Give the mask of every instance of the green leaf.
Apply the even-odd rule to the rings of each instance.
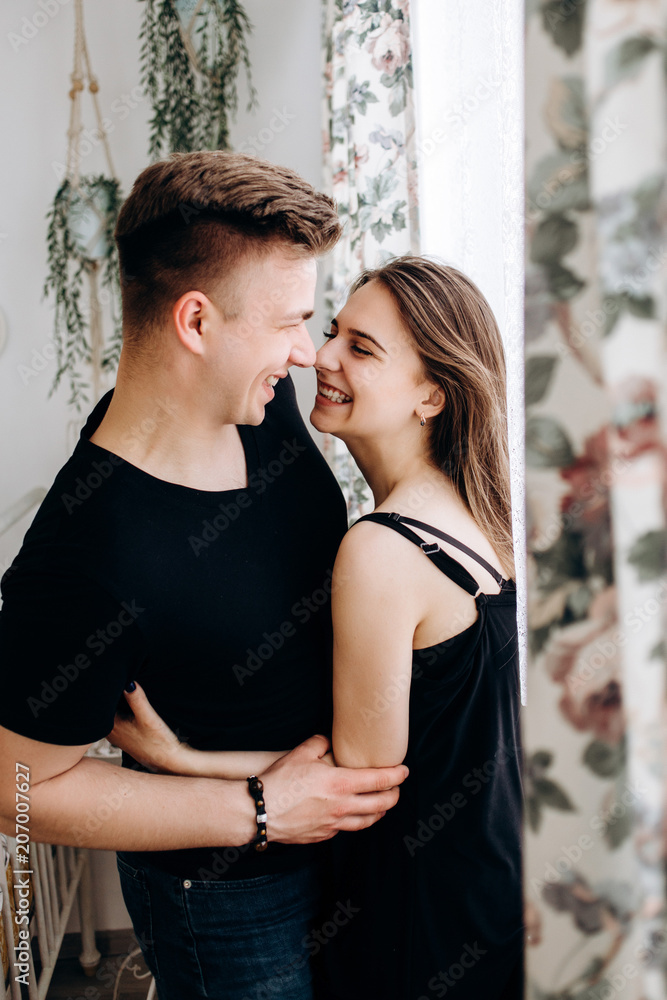
[[[631,835],[633,827],[633,812],[632,805],[627,806],[623,803],[624,809],[623,814],[617,817],[611,816],[604,834],[605,839],[612,849],[616,849]]]
[[[663,573],[667,564],[667,530],[654,530],[642,535],[631,548],[628,557],[628,562],[636,568],[639,582],[645,582],[659,578]]]
[[[616,777],[622,773],[626,763],[626,752],[625,741],[621,741],[618,745],[613,746],[598,740],[593,740],[585,749],[582,759],[583,763],[595,774],[601,778],[609,778]]]
[[[534,656],[538,655],[544,647],[550,636],[554,623],[549,624],[529,631],[528,641],[530,653]]]
[[[563,789],[556,783],[546,778],[538,778],[533,781],[535,792],[541,803],[554,809],[561,811],[576,811],[575,807]]]
[[[391,99],[389,105],[390,114],[395,117],[401,113],[405,109],[407,102],[407,84],[404,77],[400,77],[392,89]]]
[[[624,294],[617,294],[613,295],[605,295],[603,302],[603,306],[605,315],[604,330],[604,337],[612,333],[618,321],[625,310],[627,305],[627,296]]]
[[[550,385],[555,367],[558,360],[556,356],[540,355],[535,355],[528,358],[526,362],[525,385],[525,402],[527,406],[537,403],[543,399]]]
[[[531,796],[526,799],[526,806],[527,820],[530,827],[533,832],[537,833],[541,825],[541,821],[542,817],[541,812],[541,805],[538,799],[532,796]]]
[[[645,58],[659,47],[657,40],[647,35],[641,35],[627,38],[608,54],[605,67],[606,79],[606,86],[611,86],[626,78],[635,74],[639,71]]]
[[[584,22],[585,0],[576,1],[570,0],[549,0],[544,5],[542,12],[543,26],[553,39],[554,43],[571,57],[581,46]]]
[[[553,754],[549,751],[541,750],[535,752],[530,759],[530,766],[535,767],[547,769],[553,761]]]
[[[661,660],[665,659],[667,652],[667,645],[665,640],[660,640],[651,650],[649,655],[649,659],[654,659]]]
[[[530,259],[536,263],[545,264],[557,263],[577,245],[579,233],[578,226],[562,214],[553,214],[548,216],[537,227],[530,246]]]
[[[638,297],[627,294],[627,304],[629,312],[633,315],[640,318],[648,318],[653,319],[656,315],[655,302],[652,296],[648,296]]]
[[[554,297],[560,301],[567,301],[573,298],[585,287],[586,283],[566,267],[559,263],[555,262],[545,266],[545,273],[549,290]]]
[[[572,446],[564,430],[553,418],[544,416],[530,416],[526,423],[526,462],[529,468],[567,468],[574,462],[574,456]]]
[[[526,799],[526,818],[528,821],[528,825],[534,833],[538,833],[542,823],[542,803],[533,795],[529,795]]]
[[[590,201],[585,151],[559,150],[542,158],[535,166],[527,183],[527,195],[529,206],[533,212],[540,211],[547,213],[563,213],[570,210],[581,211],[590,208]]]
[[[604,335],[608,336],[613,331],[621,316],[626,311],[639,318],[652,319],[656,317],[656,307],[654,298],[648,295],[644,296],[634,296],[627,292],[604,296],[604,306],[605,316]]]
[[[569,991],[559,993],[554,996],[553,1000],[601,1000],[602,997],[611,997],[618,993],[616,988],[612,986],[609,980],[606,977],[601,979],[596,979],[594,983],[574,992]],[[586,968],[586,972],[593,970],[592,974],[596,976],[600,970],[608,967],[608,961],[606,958],[598,957],[593,959]],[[583,979],[583,974],[578,978]]]

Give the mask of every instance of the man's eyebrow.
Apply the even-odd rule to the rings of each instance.
[[[371,342],[381,351],[386,354],[386,350],[374,337],[367,333],[353,328],[348,328],[348,331],[351,335],[363,338]],[[338,330],[338,323],[336,319],[332,319],[331,324],[333,326]]]
[[[284,322],[288,322],[303,321],[310,319],[314,314],[314,310],[309,310],[307,311],[294,313],[286,316],[282,318]]]

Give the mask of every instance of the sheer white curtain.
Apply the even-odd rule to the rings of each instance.
[[[524,203],[523,188],[523,68],[524,4],[519,0],[411,0],[417,131],[417,155],[422,253],[435,255],[469,275],[486,295],[496,315],[507,354],[514,523],[518,577],[522,655],[525,663],[525,608],[523,338]]]

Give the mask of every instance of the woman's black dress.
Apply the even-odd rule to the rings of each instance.
[[[333,899],[317,938],[327,981],[326,996],[340,1000],[424,1000],[451,995],[456,1000],[522,1000],[523,928],[521,880],[521,760],[519,722],[520,693],[515,587],[467,547],[430,526],[396,514],[378,513],[361,518],[388,525],[419,545],[439,569],[474,596],[480,587],[462,565],[406,527],[409,523],[442,538],[471,555],[491,572],[503,589],[496,595],[477,594],[478,618],[467,630],[439,645],[414,651],[410,699],[409,742],[406,760],[411,773],[401,788],[399,803],[373,827],[358,833],[339,834],[333,842],[334,862]]]

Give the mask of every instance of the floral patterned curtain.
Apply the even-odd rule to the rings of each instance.
[[[665,210],[666,107],[665,66],[667,0],[529,0],[526,25],[527,231],[526,321],[526,436],[529,573],[528,615],[530,650],[525,720],[526,816],[525,888],[529,907],[528,995],[535,1000],[664,1000],[667,996],[663,830],[665,826],[665,608],[667,604],[665,508],[665,272],[667,221]]]
[[[364,267],[375,267],[388,257],[419,250],[413,87],[410,28],[410,0],[323,0],[325,69],[324,136],[325,185],[337,202],[339,214],[344,224],[344,235],[331,256],[326,292],[327,323],[344,303],[350,283]],[[357,517],[367,508],[369,489],[342,442],[328,438],[324,449],[346,495],[350,517]]]

